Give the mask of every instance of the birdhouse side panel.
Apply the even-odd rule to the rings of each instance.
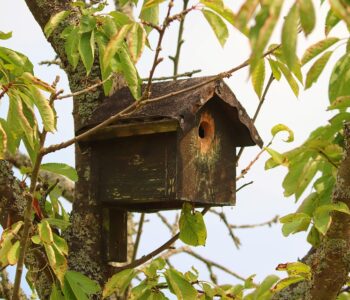
[[[103,203],[118,207],[123,207],[133,210],[147,210],[147,203],[163,202],[175,198],[176,158],[176,132],[162,133],[119,138],[111,140],[97,142],[95,145],[96,161],[95,166],[99,192],[98,196]]]
[[[180,199],[194,203],[198,206],[209,204],[214,206],[235,205],[235,191],[236,187],[235,180],[236,174],[235,163],[236,159],[234,138],[229,123],[225,118],[225,114],[221,107],[216,106],[214,101],[206,105],[197,113],[195,125],[179,142],[178,147],[179,151],[178,158],[178,193]]]

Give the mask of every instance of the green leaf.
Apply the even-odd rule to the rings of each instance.
[[[248,34],[248,24],[252,17],[259,3],[259,0],[246,0],[242,5],[236,15],[235,20],[233,25],[243,33],[246,35]]]
[[[65,40],[65,51],[67,55],[68,62],[72,65],[74,71],[77,66],[79,61],[80,54],[79,56],[79,41],[81,38],[78,27],[74,27],[67,36]]]
[[[9,264],[11,265],[15,265],[17,263],[19,255],[20,245],[20,241],[16,241],[12,246],[7,254],[7,259]]]
[[[287,197],[295,194],[296,201],[298,200],[306,188],[310,183],[318,170],[318,164],[319,162],[311,158],[311,159],[306,158],[296,162],[290,165],[289,172],[285,178],[282,184],[284,188],[284,195]]]
[[[41,240],[39,235],[35,235],[31,237],[31,239],[33,243],[38,245],[41,244]]]
[[[301,231],[306,231],[308,228],[311,221],[311,217],[309,215],[302,213],[292,213],[280,218],[280,222],[284,224],[282,228],[282,232],[284,236],[287,236],[291,234],[294,234]]]
[[[149,8],[144,8],[142,9],[139,17],[140,19],[155,25],[158,25],[159,21],[159,7],[160,6],[156,5]],[[148,35],[154,28],[149,26],[145,26],[145,29]]]
[[[197,292],[195,288],[192,286],[190,282],[186,280],[182,274],[178,271],[172,268],[167,270],[164,274],[167,282],[168,283],[170,292],[176,295],[178,300],[195,300],[197,296]]]
[[[331,30],[340,22],[340,18],[334,14],[333,10],[331,9],[329,9],[329,10],[326,17],[325,26],[325,35],[328,35]]]
[[[325,235],[329,227],[331,222],[331,218],[330,214],[332,211],[336,211],[344,213],[349,215],[350,213],[349,207],[344,203],[342,202],[338,202],[336,203],[328,204],[319,206],[315,211],[314,214],[314,224],[318,231],[324,235]]]
[[[38,109],[43,122],[44,127],[47,132],[54,132],[56,129],[56,117],[55,113],[53,109],[50,105],[49,102],[44,96],[36,87],[32,86],[30,89],[32,98],[35,104]]]
[[[67,283],[78,300],[83,299],[89,299],[88,295],[92,295],[97,293],[100,291],[100,287],[98,283],[92,280],[86,276],[78,272],[74,271],[67,271],[64,277],[65,284]]]
[[[203,219],[203,215],[197,211],[192,213],[192,205],[186,202],[183,206],[179,222],[180,236],[179,235],[180,240],[189,245],[196,246],[203,245],[204,247],[206,241],[207,235],[205,224]]]
[[[142,9],[146,9],[156,5],[158,5],[166,0],[145,0],[143,5]]]
[[[231,25],[235,25],[235,21],[234,20],[235,16],[233,12],[230,8],[226,7],[223,1],[221,0],[200,0],[200,4],[201,3],[208,8],[212,10],[216,13],[221,17],[228,21]]]
[[[279,81],[281,77],[281,71],[279,69],[277,61],[270,59],[268,59],[272,73],[274,77],[277,81]]]
[[[284,131],[288,133],[288,138],[285,140],[284,141],[288,143],[294,141],[294,133],[290,128],[283,124],[277,124],[271,129],[271,133],[274,138],[276,135],[277,134]]]
[[[56,234],[54,232],[53,236],[53,240],[55,245],[59,251],[62,255],[68,255],[68,245],[66,241],[62,238]]]
[[[261,57],[267,45],[273,31],[278,20],[283,2],[283,0],[276,0],[272,1],[268,1],[261,3],[263,4],[261,8],[257,14],[255,18],[255,25],[251,29],[249,33],[249,37],[251,45],[252,52],[250,58],[250,72],[252,73],[254,70],[258,61]]]
[[[0,58],[1,58],[5,61],[16,66],[19,70],[17,76],[22,75],[23,72],[28,72],[33,73],[33,65],[28,58],[24,55],[20,53],[4,47],[0,47]]]
[[[44,163],[46,164],[42,164],[40,167],[41,170],[45,170],[50,172],[62,175],[70,179],[75,182],[76,181],[78,180],[78,176],[76,170],[72,167],[66,164],[62,163]]]
[[[295,276],[297,275],[307,279],[311,279],[311,270],[310,266],[301,262],[293,262],[291,263],[287,263],[279,264],[276,268],[277,271],[285,271],[287,272],[289,276]]]
[[[70,12],[71,11],[62,11],[52,16],[44,28],[44,32],[47,38],[48,38],[61,22],[69,16]]]
[[[226,25],[220,16],[209,10],[203,9],[202,12],[207,21],[213,30],[222,47],[224,47],[225,44],[229,34],[228,30]]]
[[[301,26],[306,36],[310,34],[313,30],[315,26],[316,21],[315,12],[314,6],[312,0],[302,0],[298,2],[299,6],[299,13]]]
[[[89,72],[90,73],[94,60],[95,41],[94,38],[94,31],[90,31],[92,32],[87,32],[83,33],[80,35],[79,46],[78,45],[80,56],[85,67],[88,76]]]
[[[328,92],[329,96],[329,100],[331,104],[338,98],[341,96],[350,96],[350,75],[349,71],[350,67],[350,54],[346,54],[340,58],[335,65],[332,72],[329,82],[329,87]]]
[[[47,244],[50,245],[53,243],[53,234],[50,226],[48,222],[44,219],[38,225],[38,230],[40,238],[42,241],[42,242]]]
[[[342,109],[346,109],[350,107],[350,95],[348,96],[341,96],[336,99],[327,109],[327,110]]]
[[[348,25],[346,26],[350,26],[350,16],[349,7],[348,9],[349,4],[347,1],[337,0],[329,0],[330,5],[335,14],[344,21]]]
[[[299,88],[298,83],[297,83],[289,69],[282,63],[278,61],[277,63],[278,63],[279,68],[282,72],[283,75],[286,79],[288,83],[296,97],[298,97],[299,93]]]
[[[123,294],[133,278],[135,277],[136,273],[137,272],[133,269],[126,269],[114,275],[108,280],[103,289],[103,294],[102,292],[103,299],[115,293],[119,296]]]
[[[318,202],[318,193],[316,192],[312,192],[314,193],[309,194],[303,201],[301,205],[298,207],[297,212],[298,213],[303,213],[308,214],[311,218]]]
[[[166,261],[160,257],[152,261],[150,265],[142,270],[147,277],[156,277],[157,273],[158,270],[162,270],[166,265]]]
[[[270,296],[272,295],[270,290],[275,283],[279,280],[279,277],[275,275],[268,275],[263,281],[257,288],[255,294],[255,298],[253,299],[270,299],[269,297],[263,298],[263,296]]]
[[[301,60],[301,64],[304,65],[308,62],[327,49],[339,41],[339,38],[333,37],[329,37],[314,44],[309,47],[305,52]]]
[[[141,97],[141,86],[142,82],[140,77],[135,66],[130,57],[128,51],[123,47],[118,50],[118,56],[120,60],[120,66],[122,69],[122,73],[134,98],[138,101]]]
[[[292,284],[294,284],[301,281],[305,280],[305,278],[301,276],[291,276],[286,278],[285,278],[279,281],[278,282],[273,288],[272,290],[275,294],[276,293],[284,289]]]
[[[0,122],[0,160],[4,159],[5,154],[7,147],[7,135]]]
[[[53,285],[52,291],[50,296],[50,300],[65,300],[65,298],[60,289],[55,285]]]
[[[96,19],[94,16],[88,15],[83,15],[80,20],[80,24],[79,31],[81,33],[85,33],[90,32],[94,30],[96,26]]]
[[[267,161],[265,165],[265,170],[271,169],[277,165],[281,165],[288,166],[288,159],[284,156],[276,151],[268,147],[265,148],[265,149],[271,156],[272,161],[270,160]]]
[[[291,68],[295,65],[297,57],[296,54],[297,41],[298,27],[298,12],[296,4],[294,4],[286,17],[282,30],[282,51],[288,67]]]
[[[264,84],[265,76],[265,61],[262,57],[262,59],[260,59],[257,65],[257,66],[253,72],[251,78],[254,89],[260,100],[261,98],[262,92]]]
[[[305,85],[305,89],[307,89],[311,87],[313,83],[315,83],[318,79],[325,67],[331,56],[333,52],[331,51],[327,51],[318,59],[317,59],[308,72],[306,78]]]
[[[307,237],[307,240],[312,246],[317,247],[319,246],[321,241],[319,232],[318,231],[315,226],[312,226],[312,227]]]
[[[25,113],[24,114],[25,108],[25,107],[22,102],[19,96],[20,95],[15,94],[17,95],[10,96],[10,110],[13,109],[13,112],[18,121],[19,124],[22,129],[22,131],[26,137],[28,143],[31,148],[34,148],[35,142],[34,128],[31,125]]]
[[[12,32],[5,33],[5,32],[0,31],[0,40],[6,40],[11,38],[12,36]]]
[[[121,12],[117,11],[113,11],[109,13],[113,18],[114,22],[118,29],[118,30],[122,28],[125,25],[133,23],[129,16]]]
[[[62,219],[52,218],[47,218],[43,219],[45,220],[52,226],[54,226],[62,230],[66,230],[71,224],[70,222]]]
[[[139,59],[140,58],[144,48],[146,40],[146,32],[142,25],[142,24],[136,22],[134,23],[133,23],[128,34],[127,42],[129,50],[130,55],[134,63],[136,63]]]
[[[123,25],[119,31],[115,34],[112,37],[108,43],[105,49],[103,59],[103,66],[106,70],[107,69],[110,62],[117,52],[119,50],[122,48],[123,44],[127,34],[131,27],[130,23],[127,25]]]

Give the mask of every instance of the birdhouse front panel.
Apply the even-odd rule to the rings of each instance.
[[[160,205],[176,198],[176,161],[177,137],[176,130],[172,132],[132,136],[100,141],[93,146],[94,150],[94,157],[99,158],[95,165],[94,172],[98,174],[99,179],[98,193],[103,202],[116,206],[127,207],[139,210],[143,203],[157,203]]]
[[[196,116],[195,125],[179,142],[178,181],[178,191],[177,195],[178,199],[195,203],[195,205],[200,206],[209,204],[218,206],[225,205],[234,205],[235,201],[235,176],[236,178],[235,165],[236,161],[234,135],[232,133],[229,120],[226,115],[224,108],[220,105],[220,100],[214,98],[205,104],[199,111]]]

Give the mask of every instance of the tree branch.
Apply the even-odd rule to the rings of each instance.
[[[70,202],[73,202],[74,198],[74,190],[75,186],[74,182],[70,180],[66,177],[43,170],[39,170],[39,176],[41,180],[50,184],[54,184],[58,181],[57,187],[62,191],[62,197],[63,197]],[[5,159],[17,168],[19,169],[23,167],[32,167],[31,161],[30,161],[29,157],[19,152],[15,153],[17,154],[12,155],[7,152]]]
[[[312,263],[312,280],[308,291],[306,297],[311,300],[331,300],[336,299],[339,292],[348,279],[348,275],[350,270],[350,264],[348,263],[350,256],[350,215],[339,212],[332,212],[332,222],[329,229],[317,250]],[[336,183],[333,191],[332,200],[333,203],[344,202],[350,208],[350,123],[347,123],[344,130],[345,146],[344,158],[339,167]]]

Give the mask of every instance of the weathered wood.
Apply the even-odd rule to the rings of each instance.
[[[90,146],[92,150],[91,163],[91,175],[95,193],[105,213],[103,220],[106,237],[107,260],[124,262],[127,255],[127,211],[150,212],[171,209],[180,209],[184,202],[190,202],[196,207],[235,205],[236,147],[258,144],[262,146],[262,142],[254,126],[244,109],[222,80],[180,95],[170,97],[161,101],[142,106],[130,116],[121,119],[90,137],[82,143]],[[122,110],[134,101],[128,89],[121,89],[97,109],[89,122],[78,130],[81,132],[103,121]],[[204,78],[171,82],[154,83],[152,90],[152,97],[179,90],[201,82]]]
[[[111,139],[117,137],[124,137],[142,135],[152,134],[157,133],[172,132],[177,130],[178,126],[178,122],[174,120],[170,120],[164,119],[166,120],[159,120],[145,122],[135,123],[118,124],[106,127],[100,130],[99,134],[94,137],[94,140],[104,140]],[[89,139],[88,137],[85,141]]]
[[[226,115],[225,108],[219,100],[214,98],[205,105],[198,113],[196,119],[196,126],[179,140],[178,147],[178,198],[182,200],[192,202],[197,206],[202,206],[208,204],[215,206],[235,205],[235,140],[230,127],[230,123]]]
[[[126,210],[114,208],[108,208],[108,214],[109,222],[104,222],[108,227],[108,236],[107,241],[108,247],[107,260],[115,262],[126,262],[128,257],[128,242],[127,223],[128,219]]]

